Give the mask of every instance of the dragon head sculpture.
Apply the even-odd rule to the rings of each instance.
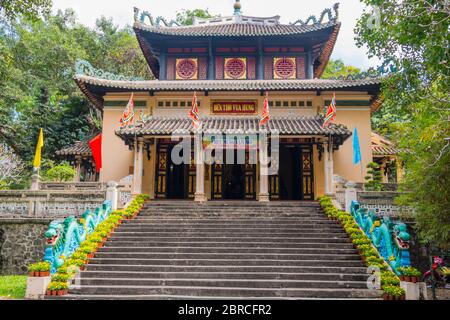
[[[410,245],[409,246],[409,242],[411,238],[410,234],[408,233],[406,225],[403,223],[396,223],[393,228],[393,232],[395,243],[400,250],[408,250]]]
[[[51,222],[49,226],[49,228],[45,233],[46,245],[51,247],[56,246],[59,241],[61,238],[64,228],[63,223],[64,222],[60,220],[56,220],[52,222]]]

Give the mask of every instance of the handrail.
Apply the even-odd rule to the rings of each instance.
[[[63,220],[57,220],[50,222],[49,229],[45,232],[46,244],[44,255],[44,261],[49,262],[51,266],[51,274],[55,273],[57,269],[63,265],[65,260],[71,257],[71,255],[75,252],[82,242],[86,240],[87,236],[94,232],[97,226],[108,217],[112,210],[112,203],[108,200],[103,203],[101,207],[96,208],[94,212],[88,209],[85,213],[84,212],[79,222],[73,215]]]
[[[357,201],[353,201],[351,205],[351,214],[361,228],[372,242],[379,252],[380,254],[397,274],[400,275],[398,267],[411,267],[409,247],[409,242],[411,238],[410,234],[407,232],[407,228],[405,224],[400,222],[394,222],[387,216],[381,218],[372,211],[362,208]]]

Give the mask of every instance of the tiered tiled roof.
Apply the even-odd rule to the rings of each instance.
[[[372,151],[374,156],[394,156],[398,155],[399,151],[395,148],[394,143],[382,136],[374,132],[373,131],[371,135]]]
[[[347,80],[329,80],[321,79],[299,80],[210,80],[170,81],[161,81],[157,80],[145,81],[123,81],[102,79],[81,75],[76,75],[74,79],[78,84],[80,88],[87,96],[94,105],[101,109],[103,102],[102,96],[107,92],[148,91],[154,92],[161,91],[267,91],[312,91],[319,90],[324,91],[329,90],[340,91],[371,91],[378,92],[380,87],[381,79]]]
[[[55,153],[59,156],[83,156],[88,157],[92,156],[92,152],[88,142],[87,140],[85,141],[79,141],[77,142],[73,145],[58,151]]]
[[[323,116],[285,117],[273,117],[266,126],[259,127],[260,117],[247,117],[233,116],[221,117],[215,116],[201,118],[202,124],[202,132],[210,134],[257,134],[262,130],[267,130],[271,132],[277,132],[281,135],[327,136],[331,136],[338,139],[342,142],[353,134],[343,125],[331,123],[328,127],[323,128]],[[187,117],[175,117],[153,116],[148,119],[145,123],[139,123],[134,127],[130,127],[118,130],[116,134],[121,137],[154,135],[189,134],[195,132],[192,124],[192,120]]]

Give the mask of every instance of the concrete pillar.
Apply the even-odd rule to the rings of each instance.
[[[329,195],[331,193],[330,186],[329,167],[329,152],[328,143],[326,142],[324,142],[324,151],[323,155],[324,169],[324,187],[325,195]]]
[[[346,212],[350,212],[351,208],[351,204],[353,201],[357,201],[357,194],[356,183],[350,181],[345,184],[345,210]]]
[[[107,183],[106,197],[106,201],[107,200],[111,201],[113,211],[117,210],[118,206],[118,199],[119,199],[118,195],[118,191],[117,186],[118,188],[118,183],[113,181],[111,181]]]
[[[133,191],[132,193],[136,195],[142,193],[142,188],[143,166],[143,141],[140,139],[135,141],[135,146],[134,161],[135,167],[134,165],[133,186]]]
[[[76,174],[74,180],[74,182],[80,182],[81,178],[81,168],[82,158],[77,156],[75,159],[75,168]]]
[[[35,174],[33,175],[32,176],[32,180],[31,189],[29,190],[34,191],[38,191],[39,189],[39,181],[40,179],[39,174]]]
[[[330,190],[330,194],[333,195],[335,194],[335,188],[334,169],[334,159],[333,144],[332,139],[329,143],[329,159],[328,163]]]
[[[260,164],[259,169],[260,167],[259,174],[260,172],[259,181],[259,202],[269,202],[270,198],[268,186],[269,186],[269,179],[268,146],[267,135],[261,135],[259,141],[259,148]]]
[[[335,191],[334,182],[334,171],[333,150],[333,146],[332,141],[329,141],[324,143],[324,170],[325,190],[325,194],[328,195],[334,195]]]
[[[196,168],[196,183],[195,202],[206,202],[207,200],[204,187],[205,179],[205,173],[204,154],[202,142],[202,133],[196,133],[195,135],[194,142],[195,152],[194,152]]]

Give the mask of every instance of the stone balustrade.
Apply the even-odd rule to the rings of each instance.
[[[97,207],[102,204],[106,196],[106,190],[90,191],[69,191],[63,190],[59,191],[53,190],[42,190],[36,191],[22,190],[18,191],[14,190],[7,190],[5,191],[0,191],[0,218],[53,218],[64,217],[72,215],[77,216],[81,215],[85,211]]]
[[[101,191],[106,190],[107,184],[98,182],[39,182],[39,190],[48,190],[55,191],[59,190],[74,191],[92,191],[99,190]]]

